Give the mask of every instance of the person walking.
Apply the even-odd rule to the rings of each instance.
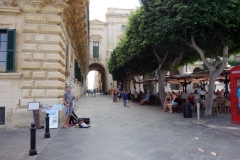
[[[120,89],[117,93],[117,96],[120,103],[121,98],[121,94]]]
[[[95,87],[93,91],[94,93],[94,98],[96,95],[96,91]]]
[[[67,90],[63,96],[63,101],[65,112],[65,121],[64,128],[66,128],[70,127],[69,123],[70,117],[72,113],[73,109],[73,102],[74,96],[71,92],[71,88],[72,90],[71,86],[67,86]]]
[[[123,91],[122,95],[123,101],[124,106],[126,107],[127,100],[128,100],[127,96],[126,91]]]

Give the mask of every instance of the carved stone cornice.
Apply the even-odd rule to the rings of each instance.
[[[82,70],[83,77],[86,77],[88,69],[89,62],[88,47],[88,39],[87,20],[88,22],[87,15],[87,10],[88,0],[69,0],[68,5],[69,7],[64,9],[63,14],[63,15],[66,25],[67,32],[71,39],[71,43],[75,51],[76,52],[74,52],[78,62],[81,67],[81,72]]]
[[[3,4],[6,6],[11,6],[16,7],[17,5],[17,3],[15,1],[11,0],[3,0]]]
[[[1,6],[0,7],[0,14],[7,14],[16,15],[20,13],[22,12],[20,11],[22,11],[20,7],[15,7],[5,6],[7,7],[3,6],[5,7]]]
[[[91,35],[90,38],[91,43],[93,41],[97,41],[101,42],[101,41],[103,37],[99,35]]]
[[[36,13],[37,11],[38,13],[42,11],[40,10],[44,7],[45,3],[42,1],[44,0],[32,0],[31,3],[35,8],[36,9]]]
[[[0,75],[0,79],[20,79],[22,76],[22,74],[20,73],[1,73]]]
[[[68,7],[68,5],[64,2],[58,2],[53,5],[58,9],[58,13],[61,14],[62,14],[64,9]]]

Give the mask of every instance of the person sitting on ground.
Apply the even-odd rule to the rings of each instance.
[[[147,93],[144,99],[141,100],[140,105],[142,105],[147,101],[150,99],[150,94],[148,90]]]
[[[167,108],[167,105],[170,104],[171,100],[171,97],[170,92],[167,92],[166,94],[165,101],[163,107],[163,112],[165,112]]]
[[[178,104],[178,100],[177,95],[173,94],[171,94],[172,98],[172,102],[169,104],[167,106],[169,110],[169,113],[172,113],[172,106],[177,106]]]

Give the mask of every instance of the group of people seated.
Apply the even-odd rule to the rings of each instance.
[[[163,112],[166,112],[167,107],[169,111],[167,112],[172,113],[172,106],[177,106],[178,104],[179,99],[175,92],[167,92],[166,95],[163,107]]]
[[[140,105],[142,105],[147,101],[149,101],[150,97],[151,96],[149,91],[146,92],[148,93],[144,96],[142,96],[140,103]]]

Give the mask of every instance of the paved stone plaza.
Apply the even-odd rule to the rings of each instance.
[[[91,117],[91,128],[85,129],[72,127],[67,129],[60,128],[50,130],[52,139],[43,139],[44,130],[37,130],[37,146],[38,156],[28,157],[29,145],[29,129],[0,130],[0,160],[30,159],[45,160],[49,159],[64,160],[240,160],[240,126],[230,124],[229,120],[229,116],[221,116],[213,118],[204,119],[201,124],[196,124],[196,117],[189,119],[183,119],[181,113],[162,113],[160,107],[145,105],[141,106],[137,103],[129,102],[128,107],[124,107],[122,103],[113,103],[110,96],[102,95],[97,95],[97,97],[89,97],[85,96],[77,103],[76,112],[79,117]]]

